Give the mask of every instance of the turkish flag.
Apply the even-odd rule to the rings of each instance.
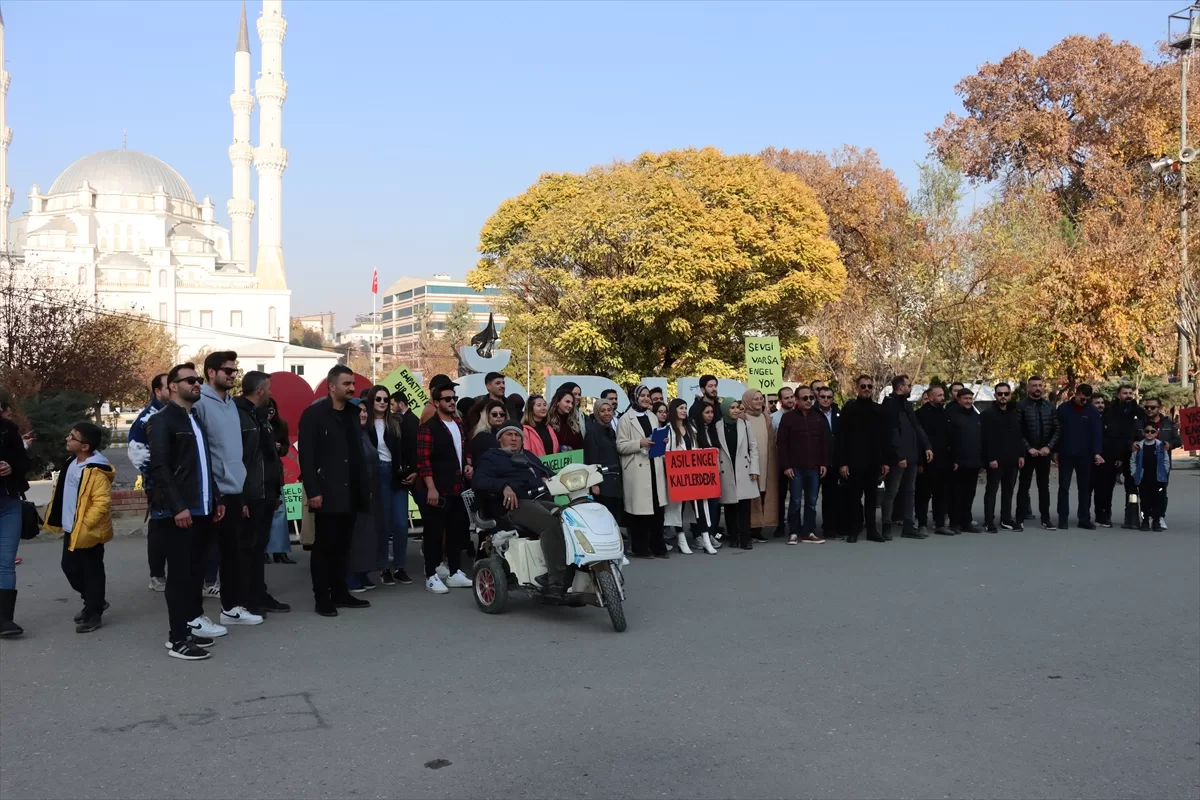
[[[378,294],[378,272],[376,267],[373,271],[372,283],[371,288],[372,294]]]

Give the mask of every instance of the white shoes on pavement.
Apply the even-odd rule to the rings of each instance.
[[[718,552],[714,547],[709,533],[704,531],[698,538],[700,544],[707,554],[715,554]]]
[[[453,575],[449,575],[444,581],[445,586],[451,588],[469,588],[473,586],[472,580],[465,575],[461,570],[457,570]]]
[[[166,582],[165,578],[160,578],[152,576],[149,581],[149,589],[156,592],[165,592],[166,588]]]
[[[200,637],[211,638],[221,637],[226,635],[228,631],[224,626],[213,623],[209,617],[205,616],[201,616],[187,623],[192,634]]]
[[[444,584],[439,576],[436,574],[428,578],[425,583],[425,587],[427,591],[437,594],[445,594],[449,592],[448,588]]]
[[[224,625],[256,625],[261,624],[265,620],[262,616],[252,613],[242,606],[236,606],[230,610],[222,610],[220,617],[220,622]]]
[[[693,554],[693,552],[688,545],[685,533],[680,532],[677,536],[677,544],[680,554]]]
[[[443,582],[449,578],[450,574],[446,562],[443,561],[435,570],[436,576]]]
[[[202,594],[203,597],[220,597],[221,584],[218,580],[216,583],[203,585]]]

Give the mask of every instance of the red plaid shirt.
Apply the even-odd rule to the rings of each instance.
[[[433,425],[445,425],[440,417],[436,414],[428,420],[419,426],[416,437],[416,468],[419,479],[433,478],[432,458],[433,448]],[[467,446],[463,421],[455,416],[454,420],[458,429],[463,457],[463,462],[457,470],[451,491],[452,495],[461,495],[465,488],[465,483],[462,470],[462,465],[469,465],[471,461]]]

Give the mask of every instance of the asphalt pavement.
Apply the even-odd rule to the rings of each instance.
[[[367,592],[373,607],[326,620],[312,612],[306,563],[267,567],[271,590],[295,609],[219,640],[209,661],[192,663],[167,658],[165,596],[147,590],[144,538],[114,539],[107,556],[111,609],[98,633],[77,635],[70,619],[80,605],[59,570],[59,542],[34,540],[20,549],[18,618],[28,635],[0,643],[0,798],[290,798],[295,797],[570,798],[1197,798],[1200,784],[1200,473],[1180,470],[1172,477],[1169,531],[1025,531],[874,543],[785,546],[780,541],[739,552],[634,562],[627,572],[629,630],[615,634],[603,610],[547,608],[517,597],[503,616],[480,614],[468,589],[434,597],[417,584]]]

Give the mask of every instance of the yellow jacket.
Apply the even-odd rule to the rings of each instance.
[[[113,538],[113,529],[111,515],[111,487],[115,470],[102,455],[96,454],[85,464],[81,478],[68,550],[85,549],[107,542]],[[45,520],[44,530],[62,532],[62,518],[63,504],[62,489],[67,473],[67,467],[73,459],[69,459],[61,468],[44,516]]]

